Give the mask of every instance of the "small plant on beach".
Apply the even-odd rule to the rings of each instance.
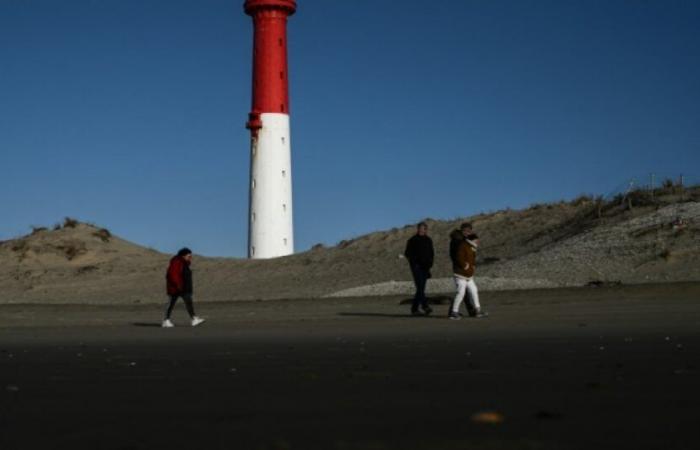
[[[625,194],[619,194],[613,198],[611,203],[620,205],[627,209],[631,209],[635,207],[652,206],[656,204],[653,196],[651,192],[645,190],[641,190],[637,190],[631,191]]]
[[[84,266],[77,268],[76,273],[77,275],[81,275],[93,272],[99,270],[98,266],[94,265],[86,265],[88,266]]]
[[[581,205],[589,203],[593,200],[591,196],[584,194],[577,196],[574,200],[571,201],[571,205],[575,207],[581,206]]]
[[[79,221],[75,219],[69,217],[65,217],[63,224],[63,228],[75,228],[79,223]]]
[[[638,190],[630,193],[628,197],[630,198],[634,206],[654,206],[656,202],[655,201],[653,196],[651,192],[647,191]]]
[[[26,257],[30,249],[28,242],[24,239],[20,239],[13,242],[12,246],[9,248],[18,255],[20,261],[23,261]]]
[[[108,229],[104,228],[101,228],[91,234],[96,237],[97,237],[103,242],[109,242],[111,237],[112,237],[111,233]]]
[[[79,252],[76,246],[65,246],[63,249],[66,256],[68,260],[72,260],[77,256]]]
[[[338,248],[343,249],[344,249],[348,247],[355,242],[355,239],[350,239],[348,240],[343,240],[338,243]]]
[[[671,258],[672,254],[670,250],[668,249],[664,249],[660,254],[659,256],[665,260],[667,261]]]
[[[28,245],[27,241],[23,239],[19,239],[14,242],[11,248],[13,252],[23,253],[27,251],[28,249]]]
[[[41,232],[46,231],[47,231],[47,228],[42,226],[31,226],[32,231],[31,234],[34,235]]]
[[[71,243],[73,242],[64,244],[56,247],[62,251],[66,258],[70,261],[83,254],[86,253],[86,249],[84,243]]]

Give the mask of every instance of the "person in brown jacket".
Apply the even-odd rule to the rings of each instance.
[[[450,308],[448,317],[453,320],[458,320],[462,317],[458,311],[467,291],[469,295],[469,302],[466,306],[470,316],[480,318],[486,317],[488,314],[482,310],[480,305],[477,287],[473,279],[476,265],[476,253],[479,243],[479,237],[473,232],[471,223],[463,223],[459,230],[455,230],[451,233],[450,254],[453,265],[453,275],[457,291]]]

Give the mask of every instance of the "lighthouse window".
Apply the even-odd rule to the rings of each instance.
[[[286,178],[286,171],[284,170],[281,171],[283,179],[285,176]]]
[[[285,110],[284,104],[281,104],[280,106],[281,112],[284,112]]]
[[[254,178],[252,181],[252,189],[255,189],[256,187],[256,181]]]
[[[256,219],[256,215],[254,212],[252,215],[252,220],[254,223]]]
[[[285,142],[285,138],[283,137],[281,137],[281,141],[283,145]]]
[[[283,39],[281,38],[278,39],[279,46],[283,46]]]
[[[287,238],[284,238],[283,240],[285,247],[287,244]]]
[[[286,204],[281,205],[283,206],[283,211],[287,212],[286,211]]]
[[[255,246],[251,247],[251,255],[255,255],[255,247],[253,247]]]
[[[280,79],[284,79],[284,72],[282,71],[280,71]]]

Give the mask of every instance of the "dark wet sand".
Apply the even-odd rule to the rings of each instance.
[[[700,439],[700,284],[665,285],[546,291],[483,293],[483,302],[492,315],[487,319],[445,320],[446,305],[435,305],[436,318],[410,318],[400,298],[377,298],[197,305],[209,322],[197,328],[182,326],[168,330],[157,327],[160,311],[154,307],[0,306],[0,449],[150,449],[179,448],[214,449],[588,449],[592,448],[695,449]],[[502,423],[488,424],[471,421],[474,413],[493,411],[503,416]],[[176,324],[185,325],[185,310],[180,304],[175,314]]]

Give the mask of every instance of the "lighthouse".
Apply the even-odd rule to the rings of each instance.
[[[277,257],[292,254],[294,250],[290,129],[286,25],[288,16],[294,14],[296,7],[295,0],[245,0],[244,12],[252,17],[254,28],[252,90],[252,106],[246,126],[250,131],[250,176],[248,257],[256,259]]]

